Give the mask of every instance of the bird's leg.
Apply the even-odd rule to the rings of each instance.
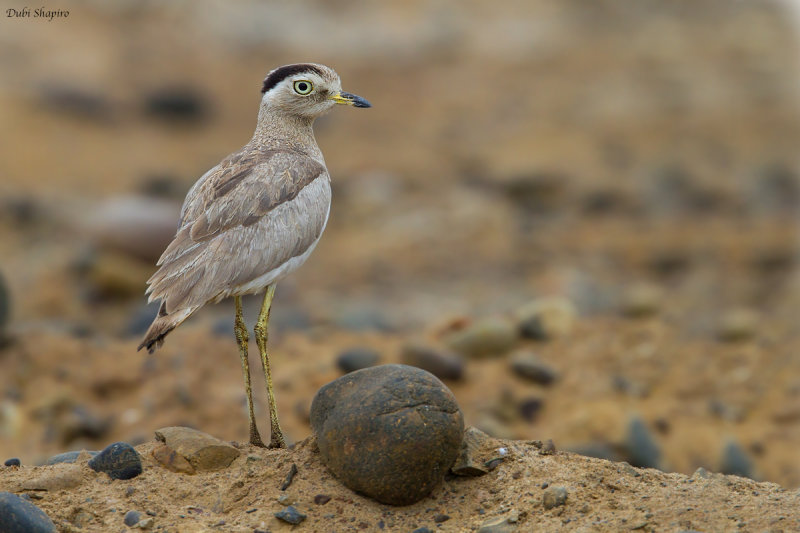
[[[271,305],[275,290],[275,283],[267,287],[265,295],[258,320],[254,329],[256,340],[260,353],[268,391],[271,426],[271,431],[270,448],[284,448],[286,447],[283,435],[279,423],[274,393],[267,347],[268,333],[268,327]]]
[[[250,427],[250,444],[261,447],[266,447],[262,440],[256,425],[255,419],[248,355],[248,344],[249,338],[248,331],[243,319],[241,299],[240,296],[235,296],[234,299],[236,309],[234,330],[239,350],[246,388]]]

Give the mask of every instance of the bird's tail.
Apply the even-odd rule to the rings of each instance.
[[[163,345],[164,339],[170,332],[190,316],[198,307],[196,306],[185,309],[180,309],[168,314],[166,308],[166,302],[162,302],[158,314],[147,331],[141,344],[138,346],[137,351],[146,347],[151,355],[155,350]]]

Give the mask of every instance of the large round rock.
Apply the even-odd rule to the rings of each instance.
[[[405,505],[418,501],[430,493],[441,480],[458,455],[463,435],[463,416],[453,395],[441,381],[427,371],[404,365],[382,365],[350,373],[322,387],[315,396],[311,409],[311,422],[323,461],[338,479],[351,489],[388,504]]]
[[[0,492],[0,532],[5,533],[56,533],[56,527],[47,514],[29,501],[15,494],[7,492]]]

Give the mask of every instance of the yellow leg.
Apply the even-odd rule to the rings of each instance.
[[[286,447],[282,432],[279,423],[273,387],[268,352],[267,354],[268,325],[271,305],[275,290],[274,284],[267,287],[261,310],[254,331],[261,358],[266,381],[269,400],[271,428],[270,448],[284,448]]]
[[[256,425],[254,411],[248,355],[248,345],[249,337],[247,329],[243,319],[241,300],[240,296],[235,296],[234,299],[236,310],[234,330],[239,350],[246,388],[250,427],[250,443],[255,446],[266,447],[261,438]]]

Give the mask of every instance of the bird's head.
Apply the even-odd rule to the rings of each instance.
[[[303,63],[282,66],[271,71],[264,80],[262,91],[262,108],[266,107],[270,112],[298,116],[309,119],[314,119],[338,104],[367,108],[372,106],[368,101],[358,96],[342,91],[340,78],[333,69],[319,64]]]

